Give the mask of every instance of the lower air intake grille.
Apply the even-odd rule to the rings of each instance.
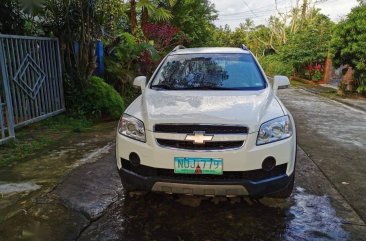
[[[168,179],[201,181],[214,180],[220,181],[221,180],[244,180],[259,181],[267,179],[286,174],[287,164],[282,164],[277,166],[272,170],[268,172],[261,169],[254,170],[248,171],[224,171],[222,175],[209,175],[199,174],[201,175],[193,174],[178,174],[174,173],[174,170],[168,169],[153,168],[141,165],[137,166],[133,166],[128,160],[121,159],[123,168],[136,173],[142,176],[149,177],[154,177],[162,179]]]

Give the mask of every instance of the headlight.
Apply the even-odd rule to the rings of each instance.
[[[292,124],[290,118],[287,116],[283,116],[269,121],[262,124],[259,131],[257,139],[257,145],[261,145],[274,142],[288,138],[292,136],[293,130]]]
[[[118,131],[120,134],[139,141],[146,142],[146,138],[144,124],[142,121],[136,118],[126,114],[123,114],[123,115],[119,122],[118,127]]]

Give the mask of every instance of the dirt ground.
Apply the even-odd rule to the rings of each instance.
[[[153,240],[307,240],[366,240],[366,208],[365,204],[366,182],[366,113],[361,111],[298,89],[280,90],[279,96],[295,117],[298,133],[298,147],[295,189],[292,196],[286,200],[280,200],[267,198],[256,200],[245,198],[207,198],[159,194],[153,194],[126,196],[121,185],[115,165],[114,146],[114,124],[107,124],[104,131],[96,133],[85,133],[45,155],[15,167],[0,170],[0,240],[126,240],[130,241]]]

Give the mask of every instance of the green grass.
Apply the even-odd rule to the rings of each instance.
[[[83,118],[76,118],[65,115],[60,115],[31,125],[21,129],[16,130],[16,139],[0,146],[0,166],[10,165],[16,162],[24,160],[41,152],[48,147],[54,145],[63,139],[75,133],[85,132],[92,128],[93,124],[92,122]]]
[[[312,85],[310,83],[308,84],[298,81],[294,80],[291,80],[291,86],[298,87],[308,87]]]

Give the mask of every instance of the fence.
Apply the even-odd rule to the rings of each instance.
[[[1,68],[0,87],[0,124],[1,128],[0,139],[1,144],[15,137],[15,128],[27,125],[46,118],[63,112],[65,108],[63,93],[61,64],[60,57],[59,44],[57,39],[48,38],[2,35],[0,33],[0,64]]]

